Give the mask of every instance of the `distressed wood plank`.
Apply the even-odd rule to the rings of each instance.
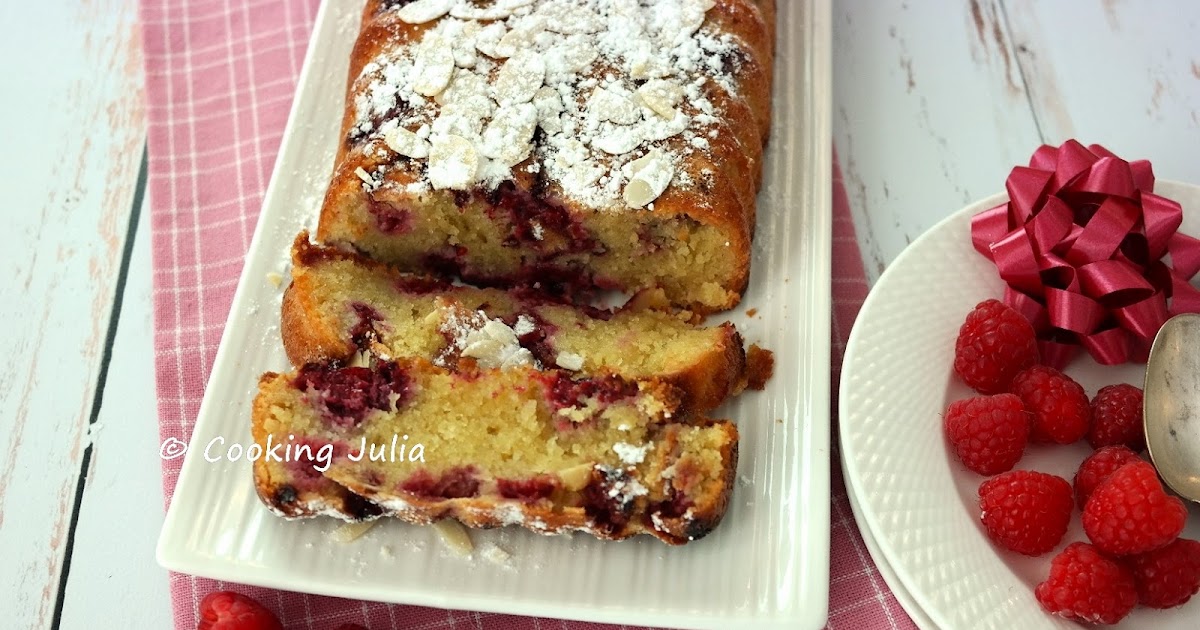
[[[999,4],[991,0],[958,3],[893,0],[847,0],[834,5],[834,136],[868,276],[871,283],[907,244],[934,223],[972,201],[1002,190],[1010,166],[1025,159],[1040,142]]]
[[[158,457],[158,433],[156,429],[153,353],[152,324],[152,273],[148,208],[142,210],[130,264],[102,408],[91,435],[92,455],[75,535],[61,627],[65,629],[92,629],[96,619],[120,620],[128,628],[171,628],[172,621],[167,572],[155,562],[155,544],[163,521],[161,463]]]
[[[9,328],[0,340],[0,351],[8,358],[0,367],[0,545],[5,554],[0,567],[0,604],[6,628],[47,628],[53,616],[89,418],[99,371],[144,137],[141,59],[134,0],[105,0],[86,3],[0,3],[0,53],[11,62],[0,65],[0,84],[14,87],[3,98],[0,137],[5,146],[0,158],[7,223],[0,242],[0,258],[5,268],[4,299],[0,300],[0,319]]]
[[[1004,4],[1037,119],[1048,143],[1056,145],[1071,137],[1086,143],[1100,143],[1128,159],[1151,158],[1158,176],[1200,184],[1200,4],[1183,2],[1135,2],[1111,0],[1101,3],[1070,3],[1006,0]]]

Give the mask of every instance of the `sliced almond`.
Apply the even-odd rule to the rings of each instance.
[[[600,87],[596,87],[590,96],[588,102],[588,111],[600,121],[609,121],[624,125],[633,124],[641,120],[641,114],[638,107],[630,98],[611,90]]]
[[[357,177],[369,186],[377,186],[378,182],[373,178],[371,174],[361,167],[357,167],[354,172]]]
[[[411,158],[426,158],[429,153],[429,143],[421,138],[417,134],[402,127],[396,127],[389,129],[384,135],[384,141],[387,147],[396,153]]]
[[[461,32],[454,42],[454,55],[456,67],[469,69],[474,67],[477,61],[477,50],[474,43],[478,34],[482,29],[481,23],[474,21],[466,23],[463,27]]]
[[[508,566],[511,560],[511,554],[507,551],[493,543],[489,542],[484,544],[481,548],[481,555],[491,563],[503,566]]]
[[[455,4],[457,0],[416,0],[400,8],[397,12],[399,19],[410,24],[420,24],[440,18],[448,13]]]
[[[520,51],[505,62],[498,72],[493,87],[495,99],[500,105],[516,104],[529,102],[537,91],[544,84],[546,65],[541,55],[531,51]]]
[[[502,370],[516,367],[536,365],[536,360],[528,349],[520,347],[516,347],[516,349],[504,357],[499,366]]]
[[[410,77],[414,91],[425,96],[435,96],[446,88],[454,72],[455,66],[454,50],[451,44],[439,37],[429,37],[419,46]]]
[[[459,135],[446,134],[434,138],[431,144],[428,162],[428,178],[435,189],[450,189],[465,190],[474,183],[479,166],[479,157],[473,144]]]
[[[456,135],[466,138],[479,136],[483,126],[483,118],[476,109],[457,103],[448,103],[442,107],[438,117],[432,123],[433,135]]]
[[[480,30],[475,37],[475,45],[478,51],[492,58],[499,58],[496,49],[500,41],[506,33],[507,29],[503,23],[497,22],[493,22]]]
[[[599,51],[585,40],[578,38],[571,38],[554,48],[554,52],[558,55],[564,71],[568,73],[581,73],[590,67],[599,55]]]
[[[567,370],[576,371],[581,370],[584,365],[584,359],[581,355],[571,352],[559,352],[556,357],[555,362],[557,366]]]
[[[622,169],[627,178],[632,179],[639,171],[656,161],[664,158],[663,152],[656,148],[650,150],[647,154],[626,164]]]
[[[481,117],[489,116],[494,106],[489,95],[489,86],[485,78],[468,70],[458,70],[454,74],[450,84],[434,98],[439,105],[445,105],[451,103],[477,108]]]
[[[437,532],[442,541],[448,549],[460,556],[469,556],[474,549],[474,545],[465,527],[456,520],[448,517],[433,523],[433,527]]]
[[[375,526],[379,521],[378,519],[367,521],[346,523],[333,530],[329,535],[331,539],[339,543],[348,543],[358,539]]]
[[[357,350],[350,358],[347,365],[349,367],[370,367],[371,362],[369,354],[361,350]]]
[[[563,103],[558,91],[549,86],[543,86],[536,91],[531,102],[537,110],[537,125],[550,134],[554,134],[562,131],[562,123],[560,117],[564,109]]]
[[[687,129],[691,119],[686,115],[676,109],[676,115],[671,119],[667,121],[656,120],[657,124],[649,125],[646,136],[651,140],[664,140],[675,136]]]
[[[495,45],[496,58],[507,58],[515,55],[517,51],[532,47],[535,39],[539,34],[546,30],[547,21],[539,16],[533,16],[521,21],[520,25],[505,33]]]
[[[462,356],[474,358],[478,359],[481,363],[497,361],[500,357],[505,345],[502,341],[495,339],[485,338],[469,342],[467,346],[462,350]],[[487,364],[482,367],[492,367]]]
[[[680,9],[680,19],[676,22],[665,26],[661,34],[664,45],[674,45],[691,36],[701,27],[706,18],[706,12],[715,6],[715,0],[683,0]]]
[[[532,151],[532,139],[538,122],[538,111],[534,105],[527,103],[499,107],[483,134],[483,142],[480,150],[486,156],[500,161],[510,167],[524,161]]]
[[[500,341],[507,344],[511,343],[513,344],[517,343],[517,338],[515,333],[511,328],[501,321],[493,319],[487,322],[483,327],[481,331],[489,337]]]
[[[653,79],[640,86],[636,93],[638,100],[664,119],[673,120],[677,113],[675,107],[682,100],[684,93],[682,86],[674,81],[658,79]]]
[[[563,484],[563,488],[569,491],[578,491],[586,487],[591,477],[593,465],[589,463],[561,470],[557,474]]]
[[[669,157],[660,151],[655,150],[650,152],[647,156],[636,162],[643,161],[634,171],[622,194],[628,206],[635,208],[642,208],[657,199],[665,190],[674,176],[674,168]]]

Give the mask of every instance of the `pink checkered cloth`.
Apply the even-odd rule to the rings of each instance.
[[[149,181],[153,247],[156,371],[161,438],[189,439],[279,145],[319,0],[190,0],[143,0],[141,6],[149,119]],[[374,630],[389,628],[583,629],[607,627],[593,624],[345,600],[226,584],[174,573],[170,578],[176,628],[190,630],[196,627],[199,600],[218,588],[244,591],[275,611],[287,629],[331,630],[343,622],[360,623]],[[833,474],[830,628],[914,627],[881,579],[855,527],[835,455]],[[834,171],[834,376],[839,372],[845,339],[868,289],[840,174]],[[163,461],[165,497],[169,503],[183,460]]]

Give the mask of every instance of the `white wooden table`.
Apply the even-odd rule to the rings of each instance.
[[[0,2],[0,148],[0,196],[5,220],[0,257],[4,262],[0,350],[7,358],[0,372],[0,625],[5,628],[172,627],[166,573],[154,563],[154,547],[163,512],[154,390],[149,212],[141,193],[145,124],[140,38],[135,0]],[[1200,3],[1177,1],[841,0],[834,7],[834,133],[869,277],[873,281],[906,245],[936,221],[974,200],[1001,190],[1010,166],[1024,162],[1036,146],[1072,138],[1104,144],[1126,158],[1151,158],[1160,177],[1200,183]]]

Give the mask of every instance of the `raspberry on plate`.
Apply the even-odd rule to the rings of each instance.
[[[983,394],[995,394],[1005,392],[1014,376],[1022,370],[1037,363],[1038,355],[1035,333],[1029,321],[1010,307],[995,299],[991,299],[980,303],[967,316],[959,331],[955,346],[954,370],[967,385]]]
[[[1029,416],[1018,397],[1010,393],[991,396],[982,396],[956,401],[949,406],[944,417],[945,432],[957,456],[967,468],[982,475],[992,475],[1010,470],[1022,457],[1029,433]]]
[[[1087,435],[1088,442],[1095,448],[1112,445],[1123,445],[1135,452],[1141,452],[1145,447],[1145,438],[1143,420],[1143,390],[1130,384],[1116,384],[1101,388],[1091,402],[1091,427]]]
[[[1034,471],[1018,470],[1001,474],[983,482],[979,489],[981,520],[989,537],[996,543],[1008,549],[1025,555],[1036,556],[1046,553],[1058,545],[1067,531],[1073,507],[1072,487],[1061,477]]]
[[[1053,368],[1045,366],[1033,366],[1015,375],[1011,385],[1011,392],[1020,397],[1026,408],[1032,415],[1033,422],[1030,439],[1034,442],[1065,444],[1073,443],[1084,437],[1089,429],[1091,412],[1088,398],[1082,386],[1068,376]]]
[[[1053,558],[1048,578],[1035,588],[1035,597],[1046,611],[1070,619],[1087,623],[1116,624],[1128,614],[1137,603],[1138,597],[1133,576],[1129,570],[1118,562],[1106,557],[1092,546],[1081,542],[1074,542]]]
[[[1085,533],[1095,546],[1106,553],[1118,556],[1137,554],[1163,547],[1179,536],[1185,524],[1187,511],[1181,500],[1165,492],[1152,465],[1144,460],[1125,464],[1115,471],[1095,489],[1084,508],[1082,522]]]
[[[1127,562],[1133,573],[1140,603],[1145,606],[1156,608],[1170,608],[1182,605],[1200,590],[1200,542],[1183,538],[1179,538],[1162,548],[1130,557]]]
[[[247,596],[231,591],[219,591],[211,593],[204,597],[199,606],[200,617],[197,630],[283,630],[282,625],[274,614],[259,603]]]
[[[1084,460],[1080,466],[1074,478],[1074,486],[1078,506],[1082,511],[1086,505],[1088,499],[1096,488],[1114,472],[1126,464],[1136,461],[1141,461],[1137,454],[1125,446],[1118,445],[1099,448]]]

